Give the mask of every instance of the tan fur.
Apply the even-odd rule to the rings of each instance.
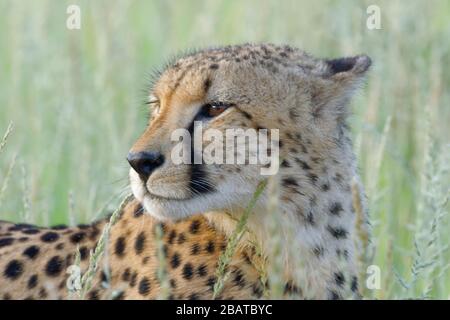
[[[285,270],[284,281],[291,284],[285,289],[298,292],[305,298],[342,298],[358,294],[355,255],[355,220],[350,187],[352,179],[359,181],[346,122],[349,98],[362,82],[371,60],[365,56],[336,60],[316,59],[299,50],[286,46],[264,44],[234,46],[204,50],[186,56],[169,65],[162,73],[150,93],[158,100],[148,127],[132,148],[131,152],[158,151],[167,159],[144,183],[134,169],[130,170],[131,187],[136,198],[143,206],[147,214],[134,217],[138,203],[129,204],[112,231],[107,263],[111,271],[110,289],[104,289],[97,282],[92,298],[111,295],[111,289],[119,290],[122,298],[156,298],[160,292],[156,272],[159,268],[155,257],[154,224],[163,220],[166,230],[164,240],[167,248],[168,277],[177,283],[171,290],[171,298],[212,298],[211,285],[220,251],[260,181],[266,178],[259,174],[260,165],[244,165],[230,164],[202,166],[208,184],[215,187],[214,193],[198,194],[190,189],[192,166],[188,164],[174,165],[170,160],[170,153],[175,143],[169,138],[174,129],[190,127],[194,117],[205,103],[224,102],[233,105],[218,116],[204,123],[205,128],[214,128],[223,131],[228,128],[280,129],[280,157],[283,161],[278,175],[280,199],[277,218],[267,210],[268,193],[264,192],[248,225],[250,237],[243,242],[230,266],[235,278],[229,279],[221,298],[256,298],[261,296],[263,284],[253,261],[257,259],[248,242],[249,238],[261,247],[270,264],[270,232],[274,219],[280,222],[280,233]],[[50,245],[38,262],[24,260],[20,252],[27,244],[39,242],[37,234],[19,246],[19,232],[11,233],[15,243],[0,249],[0,272],[12,259],[20,259],[26,266],[19,280],[7,280],[0,275],[0,292],[13,298],[40,297],[38,289],[25,289],[25,283],[33,271],[42,272],[42,268],[55,249]],[[199,245],[204,251],[207,244],[212,242],[214,249],[195,256],[190,253],[193,245]],[[145,252],[137,253],[134,246],[142,231],[145,236]],[[114,248],[121,237],[125,239],[125,254],[119,256]],[[171,232],[185,235],[187,239],[179,244],[168,239]],[[200,221],[201,233],[191,234],[188,230],[193,221]],[[62,271],[57,279],[44,278],[60,288],[65,276]],[[180,267],[169,267],[175,253],[181,257]],[[136,282],[132,287],[129,277],[123,275],[128,267],[135,276]],[[139,292],[139,285],[144,279],[149,281],[149,291]],[[8,236],[9,225],[2,225],[0,239]],[[182,268],[190,270],[192,264],[194,276],[183,277]],[[66,297],[68,293],[62,288],[57,290],[57,297]],[[68,244],[63,254],[68,255],[75,247]],[[207,273],[194,271],[204,264]],[[86,244],[92,247],[96,239]]]

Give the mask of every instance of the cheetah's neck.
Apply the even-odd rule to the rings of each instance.
[[[356,220],[352,199],[352,186],[360,188],[353,157],[347,157],[350,161],[344,163],[337,161],[338,157],[325,160],[319,159],[314,162],[307,162],[297,157],[287,157],[279,178],[279,190],[278,213],[275,214],[264,205],[257,208],[248,221],[249,234],[246,239],[258,242],[269,261],[269,268],[284,269],[286,281],[293,281],[299,286],[305,298],[339,298],[348,297],[350,291],[357,292],[356,273],[356,257],[354,237]],[[237,218],[243,213],[238,210],[231,213],[215,212],[206,214],[209,220],[218,228],[228,235],[232,233],[236,225]],[[295,161],[309,170],[299,172],[294,166]],[[281,258],[274,259],[274,250],[282,252]],[[273,190],[269,190],[267,194],[273,194]],[[260,201],[267,203],[267,199]]]

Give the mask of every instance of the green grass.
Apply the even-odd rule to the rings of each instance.
[[[374,64],[366,86],[353,102],[351,120],[362,177],[368,194],[372,224],[373,263],[381,267],[381,290],[367,290],[366,296],[376,298],[450,298],[449,206],[450,120],[450,40],[450,3],[446,1],[337,1],[167,1],[0,1],[0,138],[5,133],[10,122],[15,126],[0,154],[0,219],[19,221],[24,220],[41,224],[87,222],[107,211],[113,211],[127,192],[127,164],[124,156],[145,125],[146,113],[143,103],[148,73],[179,51],[197,47],[243,42],[267,41],[290,44],[304,49],[317,56],[330,57],[367,53],[373,58]],[[70,31],[65,26],[67,4],[80,4],[82,15],[82,30]],[[371,3],[381,7],[382,30],[366,29],[366,8]]]

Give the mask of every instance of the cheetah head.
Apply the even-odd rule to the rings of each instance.
[[[134,144],[129,154],[131,188],[136,198],[141,201],[148,212],[159,219],[178,219],[207,211],[224,210],[239,210],[246,206],[259,182],[266,177],[261,174],[261,169],[273,165],[273,156],[270,163],[230,163],[227,158],[221,163],[207,163],[207,155],[194,159],[199,152],[193,147],[190,154],[184,148],[192,147],[196,128],[203,127],[199,137],[204,149],[215,140],[208,132],[223,133],[223,156],[233,145],[236,150],[249,150],[249,139],[239,139],[239,135],[244,136],[247,129],[268,130],[268,138],[276,136],[274,129],[280,130],[275,140],[280,160],[298,149],[298,139],[313,141],[315,152],[326,153],[338,138],[345,119],[347,103],[352,92],[357,88],[370,64],[370,59],[366,56],[327,60],[316,59],[299,50],[286,46],[264,45],[242,45],[208,49],[185,56],[170,64],[159,75],[150,90],[151,118],[145,131]],[[270,155],[275,145],[268,143],[263,151],[260,144],[258,151]],[[174,132],[191,133],[191,139],[174,138]],[[225,135],[226,129],[244,129],[235,131],[232,143]],[[181,155],[185,162],[174,161],[174,155]]]

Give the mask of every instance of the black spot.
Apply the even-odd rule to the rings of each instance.
[[[124,237],[120,237],[116,240],[115,247],[115,254],[120,257],[123,257],[125,249],[125,239]]]
[[[193,255],[197,255],[200,251],[200,245],[197,243],[196,243],[192,245],[191,250],[191,254]]]
[[[180,257],[178,253],[174,253],[170,261],[170,264],[172,268],[176,269],[180,264]]]
[[[31,289],[37,286],[38,280],[38,276],[35,274],[31,276],[28,281],[27,285],[28,289]]]
[[[219,65],[217,64],[211,64],[209,67],[210,69],[215,70],[219,68]]]
[[[32,245],[23,251],[23,255],[27,256],[28,258],[33,259],[38,255],[40,250],[38,246]]]
[[[314,216],[312,211],[309,211],[306,217],[306,221],[311,225],[314,225],[315,223]]]
[[[87,224],[78,224],[77,227],[82,230],[87,229],[91,226]]]
[[[91,240],[95,240],[100,233],[99,229],[96,227],[95,226],[92,230],[92,231],[89,236],[89,237]]]
[[[193,267],[191,263],[186,263],[183,267],[182,274],[184,279],[189,280],[191,280],[193,276]]]
[[[325,250],[324,249],[322,246],[316,246],[318,247],[313,248],[313,253],[318,257],[319,257],[323,256]]]
[[[44,299],[48,296],[47,291],[43,288],[42,287],[39,291],[39,295],[38,293],[40,299]]]
[[[339,300],[341,299],[340,295],[336,292],[332,290],[330,291],[329,292],[329,299],[332,300]]]
[[[47,262],[45,270],[47,275],[50,276],[54,277],[60,274],[61,270],[62,272],[63,263],[62,259],[58,256],[54,256]]]
[[[40,232],[40,230],[33,228],[31,229],[22,230],[23,233],[28,234],[36,234]]]
[[[87,247],[81,247],[79,250],[80,254],[80,258],[81,260],[85,260],[88,256],[88,251]]]
[[[194,293],[193,293],[189,295],[188,300],[198,300],[199,298],[198,294]]]
[[[70,241],[75,244],[81,242],[86,236],[85,232],[78,232],[74,234],[70,237]]]
[[[236,270],[234,273],[234,277],[233,282],[241,288],[243,288],[244,287],[246,283],[242,273],[240,270]]]
[[[143,215],[144,210],[141,204],[137,204],[139,205],[136,205],[133,213],[133,216],[137,218]]]
[[[242,255],[242,257],[244,260],[248,265],[252,265],[252,261],[251,261],[250,257],[247,252],[243,252]]]
[[[105,271],[102,271],[100,276],[101,282],[106,283],[108,283],[109,282],[108,277]]]
[[[58,250],[62,250],[64,247],[64,243],[60,243],[58,244],[54,247]]]
[[[345,283],[345,278],[342,272],[336,272],[334,275],[335,281],[338,286],[342,287]]]
[[[349,256],[349,253],[347,249],[342,249],[344,250],[338,249],[337,248],[336,253],[339,258],[343,258],[342,257],[346,260],[348,260]]]
[[[358,281],[356,276],[353,276],[352,279],[351,284],[351,288],[352,292],[358,292]]]
[[[67,226],[62,224],[58,225],[56,225],[51,227],[51,229],[56,230],[62,230],[67,229]]]
[[[326,191],[325,192],[329,190],[330,189],[330,185],[327,183],[323,184],[321,187],[322,191]]]
[[[89,300],[99,300],[99,294],[97,290],[93,290],[89,292],[89,297],[88,295]]]
[[[161,222],[157,224],[156,227],[156,228],[160,228],[160,231],[161,229],[163,236],[167,231],[167,225],[165,223]]]
[[[311,182],[314,184],[317,182],[318,178],[318,176],[314,174],[311,173],[307,175]]]
[[[132,274],[130,282],[130,286],[133,287],[136,285],[137,276],[137,272],[136,271]]]
[[[14,238],[10,237],[6,237],[8,238],[4,238],[0,239],[0,248],[3,247],[11,245],[14,241]]]
[[[336,216],[340,214],[341,211],[343,211],[342,205],[340,203],[336,202],[332,204],[330,208],[330,212],[332,215],[336,215]]]
[[[180,233],[178,237],[177,242],[180,246],[182,244],[186,241],[186,237],[184,233]]]
[[[4,272],[4,276],[7,278],[14,280],[18,278],[23,272],[23,263],[18,260],[12,260],[7,264],[5,269]]]
[[[32,228],[36,228],[36,226],[30,224],[22,223],[18,223],[20,224],[15,224],[15,225],[9,228],[8,227],[8,231],[16,231],[26,229]]]
[[[205,250],[209,253],[211,254],[214,253],[215,247],[214,242],[210,240],[205,247]]]
[[[148,294],[150,291],[150,282],[148,278],[146,277],[145,277],[140,281],[139,286],[139,288],[138,289],[140,294],[144,296],[148,295]]]
[[[210,289],[213,293],[214,289],[214,286],[217,280],[215,277],[209,277],[206,282],[206,284]]]
[[[263,291],[259,285],[255,284],[252,286],[252,290],[253,296],[254,294],[257,298],[261,298],[263,294]]]
[[[172,230],[169,235],[168,242],[169,244],[173,244],[174,240],[175,240],[176,236],[177,235],[175,230]]]
[[[282,181],[283,186],[289,187],[291,186],[298,187],[298,184],[296,180],[290,177],[286,177],[288,178],[283,178]]]
[[[291,167],[290,163],[286,160],[283,160],[281,164],[281,167],[286,167],[287,168]]]
[[[137,237],[135,243],[135,248],[136,254],[140,255],[143,251],[145,247],[146,236],[144,232],[141,232]]]
[[[340,227],[336,227],[328,226],[328,230],[331,234],[331,235],[337,239],[346,239],[347,237],[348,232],[344,229]]]
[[[170,287],[172,288],[176,288],[177,284],[176,286],[176,280],[174,279],[170,279],[169,284],[170,282]]]
[[[131,273],[129,268],[126,268],[122,275],[122,279],[123,281],[128,282],[130,279]]]
[[[59,239],[59,235],[57,233],[53,232],[47,232],[41,236],[41,240],[44,242],[53,242]]]
[[[299,288],[290,281],[286,283],[284,289],[284,294],[299,294],[300,292]]]
[[[200,227],[200,223],[201,224],[199,220],[193,220],[191,224],[189,229],[192,234],[194,234],[198,233]]]
[[[205,264],[201,264],[197,269],[197,274],[201,277],[203,277],[207,275],[207,266]]]

